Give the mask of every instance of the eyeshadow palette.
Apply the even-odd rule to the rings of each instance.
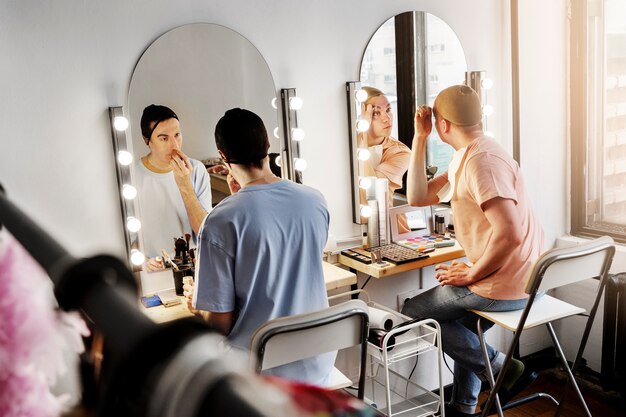
[[[347,257],[363,263],[366,264],[371,264],[371,257],[362,254],[352,250],[343,250],[345,251],[341,251],[341,254]]]
[[[413,237],[395,242],[397,244],[405,247],[419,252],[423,252],[434,248],[438,248],[454,246],[456,241],[448,237],[444,237],[440,235],[428,235],[430,236]]]

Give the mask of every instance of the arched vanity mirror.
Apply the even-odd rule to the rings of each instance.
[[[183,152],[196,159],[204,159],[217,156],[213,133],[216,123],[226,110],[235,107],[245,108],[257,113],[263,120],[273,140],[270,152],[278,152],[279,144],[271,133],[278,124],[277,111],[272,102],[276,95],[276,88],[268,65],[256,47],[240,34],[226,27],[214,24],[199,23],[182,26],[169,31],[154,41],[142,55],[134,70],[130,85],[128,104],[133,149],[136,156],[147,152],[147,148],[141,136],[140,120],[143,109],[150,104],[163,104],[173,109],[179,117],[184,138]]]
[[[451,85],[464,83],[467,64],[461,44],[454,32],[443,20],[432,14],[419,11],[410,11],[392,17],[386,21],[375,31],[366,48],[361,61],[359,83],[348,83],[347,89],[350,115],[353,198],[353,219],[355,223],[366,223],[361,211],[365,207],[367,212],[366,192],[358,189],[373,182],[361,180],[376,171],[376,177],[385,178],[398,186],[390,186],[388,191],[394,194],[388,199],[392,205],[405,204],[404,189],[406,173],[403,181],[396,179],[408,170],[408,158],[399,161],[392,161],[395,178],[377,171],[390,171],[385,169],[376,170],[371,164],[382,164],[386,159],[383,153],[388,149],[386,141],[382,150],[362,142],[369,132],[358,132],[356,123],[365,109],[363,102],[364,98],[355,96],[360,87],[374,87],[384,94],[384,104],[389,106],[392,128],[387,135],[410,148],[414,131],[414,116],[417,106],[425,103],[432,106],[435,98],[441,90]],[[452,148],[439,140],[434,129],[427,148],[427,165],[436,166],[441,171],[445,170],[453,153]],[[402,148],[406,153],[406,148],[396,144],[394,152]],[[371,97],[365,101],[370,104]],[[364,148],[370,152],[361,152]]]
[[[144,108],[151,104],[165,105],[173,110],[179,118],[182,137],[182,151],[191,158],[209,163],[218,158],[214,137],[215,125],[228,109],[238,107],[249,109],[259,115],[266,125],[271,144],[270,152],[280,153],[280,143],[272,133],[278,125],[276,90],[270,69],[260,52],[245,38],[236,32],[220,25],[199,23],[182,26],[169,31],[154,41],[141,56],[132,74],[127,105],[125,112],[131,127],[126,133],[129,148],[134,157],[132,172],[136,173],[142,157],[151,151],[142,138],[140,122]],[[155,208],[142,203],[140,189],[135,206],[138,217],[143,223],[137,236],[146,236],[146,229],[159,226],[143,222]],[[224,176],[210,174],[213,205],[229,193]],[[147,242],[141,242],[140,249],[148,248]],[[173,252],[173,238],[171,246],[163,249]],[[159,254],[146,252],[148,258]],[[135,239],[129,238],[130,246],[135,247],[133,243]],[[127,228],[124,233],[134,233]]]

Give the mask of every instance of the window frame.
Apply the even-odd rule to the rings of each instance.
[[[569,49],[569,104],[571,168],[571,234],[575,236],[594,237],[609,235],[617,242],[626,243],[626,226],[619,224],[600,221],[593,221],[592,216],[602,210],[602,191],[598,192],[599,197],[593,200],[587,200],[589,182],[592,168],[589,159],[595,157],[589,154],[588,149],[593,140],[591,136],[592,125],[597,124],[588,110],[592,100],[597,99],[597,93],[604,94],[604,83],[598,85],[595,98],[590,92],[590,86],[595,81],[591,78],[597,75],[597,71],[605,72],[601,63],[605,53],[603,47],[599,52],[601,58],[595,58],[595,62],[589,61],[592,59],[590,43],[601,44],[597,39],[590,40],[589,36],[591,29],[589,10],[593,7],[599,7],[601,20],[604,0],[570,0]],[[602,145],[597,151],[602,153],[596,157],[596,161],[603,161],[605,150]],[[598,33],[604,38],[604,29],[601,22]],[[604,124],[604,107],[601,107],[600,116]],[[601,138],[604,139],[604,131],[598,131]],[[601,177],[602,165],[598,171]],[[604,99],[599,103],[603,105]],[[592,212],[591,216],[586,214]]]

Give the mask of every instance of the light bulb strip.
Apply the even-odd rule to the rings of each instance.
[[[352,190],[353,218],[353,222],[357,224],[362,224],[362,215],[361,211],[360,192],[359,162],[369,158],[369,150],[359,148],[358,137],[360,131],[365,131],[370,127],[365,125],[361,119],[361,102],[367,99],[367,94],[361,88],[361,82],[346,82],[346,96],[348,104],[348,119],[349,133],[350,159]]]
[[[129,138],[127,134],[128,120],[123,113],[123,108],[120,106],[109,108],[109,113],[112,136],[112,140],[116,162],[116,173],[120,197],[120,208],[123,221],[126,250],[129,255],[129,266],[136,270],[136,265],[132,262],[131,255],[131,250],[139,251],[139,240],[140,220],[136,218],[135,199],[137,192],[131,181],[131,167],[133,159],[132,153],[129,148]],[[136,220],[138,223],[128,222],[131,218]],[[130,229],[136,229],[134,232]]]
[[[297,111],[292,107],[301,107],[301,99],[292,100],[297,97],[295,88],[286,88],[281,90],[282,134],[282,153],[281,151],[282,160],[281,169],[282,173],[282,177],[294,181],[296,177],[295,172],[295,159],[300,158],[299,142],[294,140],[293,130],[298,128]],[[295,106],[291,105],[295,102]]]

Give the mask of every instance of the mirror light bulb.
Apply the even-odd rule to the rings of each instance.
[[[363,177],[365,178],[361,178],[359,182],[359,186],[363,189],[368,189],[371,187],[372,183],[371,179],[368,177]]]
[[[275,158],[275,164],[279,167],[281,167],[282,157],[283,156],[279,155]]]
[[[131,251],[130,258],[132,264],[136,266],[139,266],[143,264],[145,260],[145,256],[143,253],[136,249],[132,249]]]
[[[277,139],[279,139],[280,138],[279,133],[279,127],[275,127],[274,131],[273,132],[274,137]]]
[[[372,208],[369,206],[362,205],[360,209],[360,213],[362,217],[367,218],[368,218],[371,216],[372,212]]]
[[[294,162],[294,166],[295,170],[302,171],[306,170],[308,164],[306,161],[306,160],[299,158],[295,158]]]
[[[135,218],[136,217],[129,216],[126,223],[127,229],[131,232],[135,233],[139,231],[141,228],[141,223],[139,219]]]
[[[292,139],[296,141],[300,141],[304,139],[305,133],[303,129],[299,128],[292,128]]]
[[[133,160],[133,157],[131,153],[127,151],[123,150],[122,150],[118,152],[118,154],[117,159],[120,165],[127,166],[131,164]]]
[[[355,97],[358,102],[362,102],[366,101],[368,97],[368,93],[363,89],[356,90]]]
[[[368,149],[359,149],[357,152],[357,158],[362,161],[365,161],[369,159],[370,157],[370,153]]]
[[[489,78],[484,78],[481,82],[481,87],[486,90],[488,90],[492,88],[493,86],[493,80],[492,80]]]
[[[289,106],[291,110],[297,110],[301,109],[303,105],[303,101],[301,98],[297,97],[293,97],[289,99]]]
[[[275,96],[271,101],[271,106],[275,109],[277,109],[277,103],[276,105],[277,99]]]
[[[484,105],[483,108],[483,114],[486,116],[491,116],[494,112],[494,107],[491,105]]]
[[[137,194],[137,189],[133,186],[128,184],[124,184],[122,188],[122,193],[123,197],[129,200],[131,200],[135,198]]]
[[[356,128],[358,132],[366,132],[368,129],[369,131],[370,124],[367,120],[358,120],[356,124]]]
[[[115,116],[113,122],[114,128],[118,131],[124,131],[128,128],[129,124],[129,122],[127,118],[122,116]]]

